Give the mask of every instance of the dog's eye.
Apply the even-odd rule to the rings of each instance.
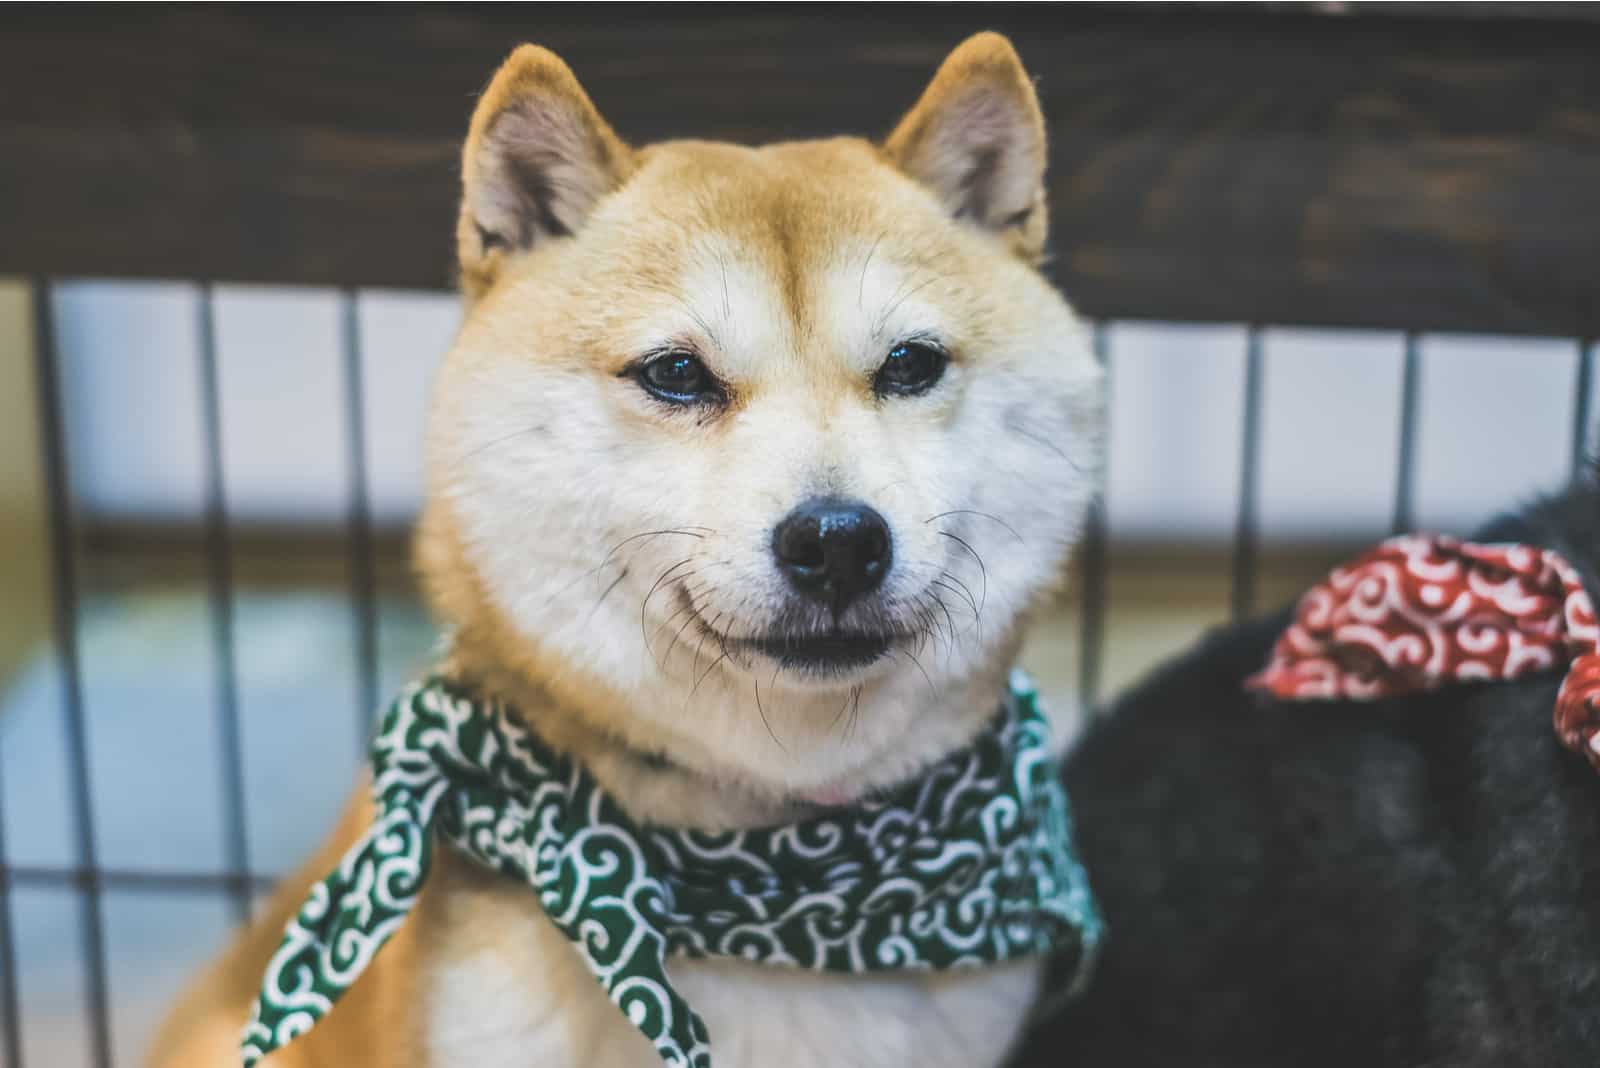
[[[639,367],[637,377],[644,389],[660,399],[677,404],[691,404],[714,398],[718,392],[716,380],[697,357],[687,352],[671,351],[650,358]]]
[[[923,341],[907,341],[896,345],[889,353],[884,362],[875,374],[873,384],[875,392],[880,396],[896,395],[907,396],[923,393],[932,387],[942,376],[948,361],[946,353],[936,345]]]

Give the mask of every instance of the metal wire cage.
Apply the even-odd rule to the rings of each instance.
[[[1113,322],[1133,317],[1228,321],[1245,325],[1234,511],[1227,553],[1229,614],[1238,619],[1263,607],[1261,494],[1269,323],[1403,328],[1390,528],[1414,528],[1425,340],[1444,329],[1563,337],[1572,354],[1571,394],[1553,398],[1549,418],[1571,425],[1565,465],[1580,476],[1594,431],[1596,271],[1574,249],[1600,246],[1600,86],[1587,66],[1597,40],[1595,22],[1505,22],[1482,10],[1439,21],[1376,16],[1335,23],[1320,15],[1223,11],[1211,25],[1178,31],[1124,12],[1095,9],[1077,16],[1002,13],[1024,54],[1042,73],[1046,109],[1058,117],[1054,198],[1070,205],[1057,230],[1137,234],[1127,270],[1100,271],[1104,257],[1067,255],[1057,266],[1066,290],[1098,314],[1094,347],[1117,383]],[[159,240],[145,262],[91,234],[52,234],[32,216],[51,213],[0,204],[0,269],[29,277],[32,353],[49,563],[50,627],[66,761],[70,865],[14,864],[5,833],[30,812],[0,810],[0,1044],[7,1068],[24,1068],[24,976],[18,965],[15,893],[20,889],[69,890],[75,899],[88,1063],[98,1068],[136,1062],[115,1036],[104,896],[119,889],[224,899],[239,922],[274,878],[251,853],[239,674],[232,514],[225,465],[215,286],[201,282],[194,302],[203,503],[198,534],[213,673],[222,867],[148,870],[103,864],[81,642],[83,541],[72,488],[73,454],[53,293],[62,280],[92,274],[312,282],[337,292],[343,449],[327,461],[342,466],[348,488],[340,528],[354,689],[349,719],[331,727],[364,748],[380,698],[378,560],[384,550],[370,495],[366,354],[358,304],[367,286],[438,283],[437,236],[448,229],[449,166],[455,130],[426,105],[415,134],[336,107],[318,119],[392,162],[387,172],[358,168],[337,144],[262,162],[249,138],[299,138],[297,102],[264,103],[250,90],[215,110],[197,88],[209,76],[247,84],[290,56],[309,64],[368,35],[387,64],[431,72],[405,99],[474,86],[510,42],[530,36],[552,41],[599,71],[617,50],[669,39],[709,64],[758,52],[767,59],[774,129],[711,124],[753,140],[855,125],[856,94],[831,95],[810,70],[829,38],[801,14],[641,17],[616,27],[559,6],[530,28],[489,15],[406,14],[383,27],[342,17],[298,24],[239,13],[114,19],[98,29],[37,17],[0,34],[0,95],[22,114],[0,128],[0,187],[96,216],[86,204],[138,162],[165,183],[199,189],[197,213],[235,241],[185,234]],[[1355,136],[1390,145],[1382,118],[1343,119],[1335,106],[1374,92],[1406,95],[1406,64],[1495,64],[1500,76],[1536,63],[1560,106],[1515,91],[1488,116],[1470,114],[1480,88],[1446,70],[1414,108],[1464,142],[1492,133],[1548,171],[1488,163],[1470,174],[1494,194],[1440,209],[1420,185],[1400,206],[1348,208],[1352,227],[1388,233],[1385,243],[1319,247],[1324,282],[1307,281],[1302,249],[1271,241],[1274,220],[1240,212],[1225,173],[1162,173],[1184,203],[1212,218],[1151,233],[1148,200],[1082,195],[1097,149],[1110,154],[1145,137],[1175,152],[1198,143],[1180,132],[1183,91],[1151,93],[1151,57],[1172,75],[1236,66],[1228,76],[1282,92],[1276,111],[1232,113],[1229,82],[1211,94],[1237,125],[1212,131],[1217,151],[1250,177],[1249,154],[1283,135],[1282,116],[1302,108],[1309,143],[1324,146]],[[182,65],[190,79],[161,78],[136,116],[141,129],[192,121],[207,149],[196,158],[111,145],[83,180],[85,145],[106,118],[86,94],[47,105],[27,77],[87,40],[117,53],[91,81],[103,91],[148,74],[151,55]],[[892,82],[901,100],[973,18],[948,11],[918,14],[914,28],[880,11],[846,19],[866,89]],[[1103,699],[1111,536],[1105,506],[1097,506],[1077,557],[1077,690],[1085,707]],[[665,111],[654,74],[599,74],[590,88],[646,135],[705,101],[689,78]],[[375,174],[399,184],[407,214],[428,216],[426,239],[400,227],[352,251],[398,213],[394,197],[375,209],[356,206]],[[190,207],[147,184],[114,206],[120,233],[142,212],[183,219]],[[315,76],[318,107],[374,81],[395,93],[386,76],[347,70]],[[256,36],[245,73],[199,55],[216,39]],[[1365,166],[1373,180],[1397,166],[1432,167],[1438,144],[1424,143]],[[1146,101],[1114,136],[1097,123],[1091,101],[1110,107],[1124,93]],[[288,219],[295,239],[250,251],[231,215],[267,220],[243,225],[253,236]],[[1243,232],[1247,238],[1219,281],[1204,254]],[[338,187],[324,204],[283,194],[311,176]],[[1566,200],[1537,205],[1540,174],[1557,174]],[[1327,177],[1342,161],[1313,146],[1302,166]],[[1479,244],[1485,202],[1501,206],[1488,254]],[[818,108],[797,121],[785,94],[814,92]],[[1374,287],[1358,277],[1369,262],[1404,285]],[[1175,266],[1157,278],[1138,264],[1165,250]],[[1357,54],[1369,64],[1365,86],[1343,74]],[[347,227],[328,223],[329,204],[358,216]],[[1120,44],[1132,58],[1107,66],[1100,52]],[[1459,258],[1494,268],[1463,278]],[[262,174],[240,183],[241,159]]]

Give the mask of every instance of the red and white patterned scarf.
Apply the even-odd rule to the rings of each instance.
[[[1592,602],[1572,565],[1554,551],[1519,544],[1474,544],[1443,536],[1404,536],[1391,539],[1331,575],[1300,598],[1292,626],[1277,640],[1267,667],[1247,681],[1246,686],[1281,699],[1376,699],[1463,682],[1515,679],[1527,674],[1566,666],[1567,673],[1557,696],[1553,725],[1560,740],[1600,770],[1600,631]]]

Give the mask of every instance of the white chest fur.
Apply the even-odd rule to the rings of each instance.
[[[425,984],[419,1003],[426,1006],[419,1068],[470,1065],[479,1068],[657,1068],[663,1063],[647,1041],[609,1001],[564,937],[543,915],[527,890],[487,874],[448,851],[415,916]],[[717,1067],[858,1068],[913,1064],[925,1068],[988,1068],[1002,1059],[1018,1035],[1038,986],[1039,965],[1034,961],[945,973],[856,976],[802,972],[736,961],[677,961],[671,963],[675,984],[708,1023]]]

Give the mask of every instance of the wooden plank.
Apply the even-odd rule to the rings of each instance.
[[[506,9],[416,8],[397,14],[203,7],[30,13],[0,17],[0,272],[428,287],[449,286],[457,149],[477,89],[514,42],[538,39],[564,54],[624,137],[703,136],[759,141],[848,131],[879,135],[910,102],[945,51],[968,32],[989,24],[1010,32],[1039,80],[1053,135],[1054,269],[1069,295],[1090,315],[1594,335],[1600,321],[1600,23],[1463,11],[1448,19],[1406,14],[1335,16],[1234,5],[1183,10],[1106,6],[861,6],[818,13],[777,6],[671,9],[541,5]]]

